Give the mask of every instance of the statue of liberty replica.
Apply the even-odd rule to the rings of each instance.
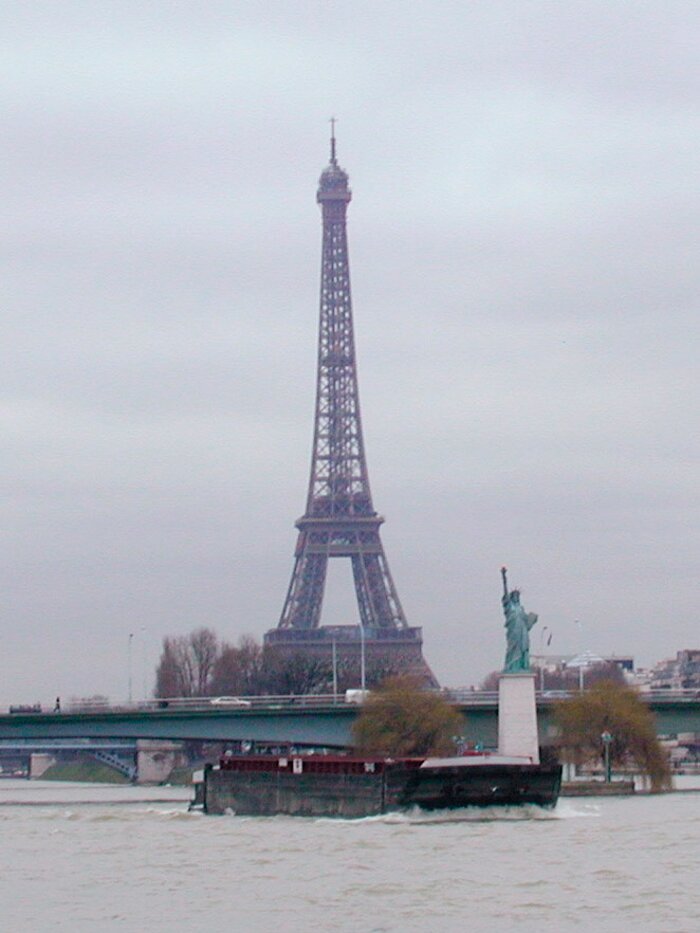
[[[499,701],[498,746],[500,755],[521,758],[535,764],[539,763],[539,742],[535,690],[535,674],[530,671],[530,631],[537,622],[537,614],[526,612],[520,602],[520,594],[518,590],[509,591],[507,583],[507,567],[502,567],[503,590],[502,603],[505,620],[507,646],[504,669],[499,680]]]
[[[520,602],[520,592],[516,589],[509,592],[507,584],[507,568],[502,566],[501,570],[504,591],[502,601],[505,618],[505,623],[507,644],[504,668],[504,673],[514,673],[530,671],[529,649],[530,645],[529,633],[538,620],[537,614],[526,612]]]

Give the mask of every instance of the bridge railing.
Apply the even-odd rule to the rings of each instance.
[[[255,709],[315,708],[346,704],[345,694],[276,695],[229,697],[170,697],[121,703],[97,702],[74,703],[65,707],[65,712],[72,713],[128,712],[177,710],[194,711],[223,711]]]
[[[313,709],[350,705],[358,700],[348,701],[344,693],[331,694],[277,695],[229,697],[170,697],[128,702],[112,703],[107,701],[91,702],[74,702],[63,707],[63,713],[84,714],[175,711],[224,711]],[[457,687],[436,691],[448,701],[474,707],[495,705],[498,701],[498,693],[494,691],[483,691]],[[688,702],[700,700],[700,689],[686,688],[675,690],[639,690],[639,697],[645,701],[656,703],[684,701]],[[553,702],[575,696],[579,691],[553,690],[537,691],[536,695],[539,702]],[[55,712],[48,708],[43,713]],[[43,712],[38,708],[31,712]]]
[[[441,690],[442,695],[454,702],[466,705],[488,705],[498,701],[498,692],[473,690],[469,688],[450,688]],[[641,689],[637,691],[640,698],[648,702],[669,701],[695,701],[700,700],[700,689],[694,688],[683,688],[675,690],[664,689],[646,690]],[[551,701],[566,699],[578,695],[578,690],[560,690],[536,690],[536,696],[538,700]]]
[[[140,708],[145,709],[227,710],[264,709],[278,709],[294,707],[322,707],[345,704],[345,694],[334,694],[271,695],[230,697],[168,698],[155,700],[140,704]]]

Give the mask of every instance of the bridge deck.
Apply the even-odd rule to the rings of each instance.
[[[82,708],[58,713],[16,713],[0,716],[0,740],[30,741],[79,738],[116,740],[157,739],[225,741],[252,740],[335,746],[345,746],[351,743],[351,726],[361,707],[340,697],[301,696],[248,698],[244,705],[217,705],[206,699],[168,702],[167,708],[160,702],[119,707]],[[655,715],[659,734],[674,735],[680,732],[700,732],[700,699],[696,691],[666,692],[642,695]],[[465,717],[465,735],[471,740],[491,746],[496,745],[498,702],[497,693],[453,691],[451,697]],[[549,735],[552,707],[563,698],[545,693],[537,697],[541,736]]]

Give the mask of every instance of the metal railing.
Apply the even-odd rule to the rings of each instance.
[[[276,709],[315,708],[346,704],[345,694],[330,694],[244,696],[233,698],[209,697],[171,697],[113,704],[107,702],[93,703],[75,703],[65,707],[65,712],[70,714],[95,713],[192,711],[221,712],[244,712],[255,709]]]
[[[59,716],[66,714],[82,714],[196,711],[211,713],[218,711],[222,713],[234,711],[244,713],[248,711],[310,709],[356,705],[356,701],[347,699],[345,693],[315,694],[226,697],[170,697],[128,702],[111,703],[107,701],[66,704],[62,711],[33,709],[32,713],[52,714]],[[498,703],[498,692],[476,690],[469,688],[444,688],[434,691],[450,702],[467,706],[492,706]],[[639,691],[640,698],[648,702],[691,702],[700,700],[700,690],[692,687],[674,690],[663,689]],[[578,695],[578,690],[536,690],[537,702],[555,702]]]

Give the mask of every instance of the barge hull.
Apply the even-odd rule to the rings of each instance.
[[[389,809],[399,809],[414,806],[427,810],[450,809],[472,806],[479,807],[531,804],[548,807],[556,805],[561,785],[561,765],[497,765],[493,764],[470,767],[438,768],[425,767],[402,774],[392,769],[386,775],[385,806]]]
[[[465,768],[418,768],[397,762],[376,773],[359,774],[297,773],[269,770],[251,772],[208,768],[204,777],[203,810],[211,814],[231,813],[257,816],[283,814],[300,816],[358,818],[418,807],[427,810],[531,804],[553,807],[558,799],[561,781],[561,765],[487,765]]]

